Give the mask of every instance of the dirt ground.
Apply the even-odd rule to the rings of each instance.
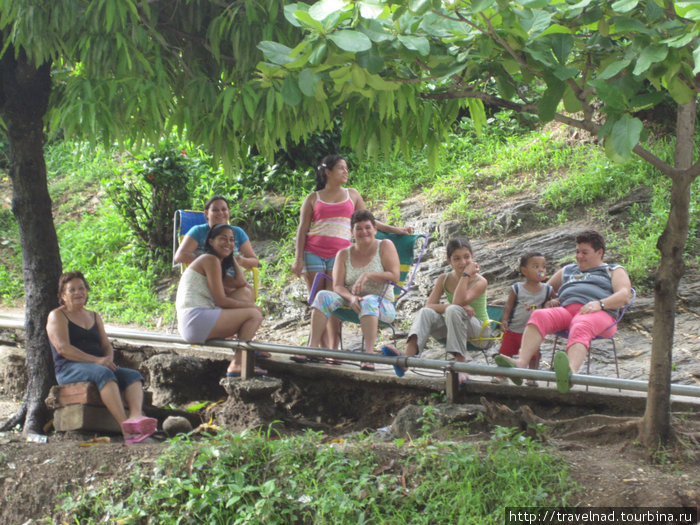
[[[565,461],[579,487],[577,494],[570,502],[578,506],[700,506],[700,447],[697,440],[700,435],[700,416],[696,414],[673,418],[677,438],[669,449],[660,451],[651,459],[646,456],[642,448],[634,443],[634,433],[584,432],[573,438],[555,434],[548,439],[553,451]],[[71,522],[68,514],[56,508],[58,496],[82,488],[97,488],[107,480],[121,478],[136,468],[150,468],[168,443],[163,434],[138,445],[126,445],[114,435],[109,443],[89,444],[90,434],[68,433],[61,435],[51,434],[48,443],[29,443],[18,433],[0,434],[0,524],[38,523],[49,515],[58,522]],[[375,405],[369,416],[366,411],[360,421],[363,428],[379,428],[387,424],[386,416],[407,400],[399,389],[386,394],[381,405]],[[5,399],[0,405],[0,421],[15,405]],[[337,416],[332,426],[342,432],[352,431],[353,425],[347,421],[338,425]],[[483,433],[474,435],[474,439],[484,439]]]

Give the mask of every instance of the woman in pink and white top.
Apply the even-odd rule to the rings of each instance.
[[[344,187],[348,180],[349,173],[346,160],[340,155],[334,154],[323,157],[315,173],[316,185],[315,191],[306,197],[301,207],[300,220],[296,241],[296,256],[291,271],[299,277],[304,275],[309,291],[318,272],[332,273],[335,257],[339,250],[349,247],[351,243],[351,230],[350,219],[354,211],[366,208],[362,197],[356,189]],[[339,343],[337,333],[337,320],[332,319],[322,339],[322,344],[327,348],[337,348]],[[413,233],[411,227],[392,227],[376,220],[377,230],[390,233],[407,234]],[[324,281],[324,287],[328,289],[333,288],[328,281]]]

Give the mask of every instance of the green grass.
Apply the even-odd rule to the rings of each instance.
[[[225,433],[195,442],[185,437],[174,439],[151,472],[144,468],[115,484],[66,496],[60,506],[64,521],[86,524],[109,521],[137,523],[157,515],[159,523],[204,523],[221,524],[266,523],[274,524],[305,523],[325,524],[350,523],[424,524],[443,523],[490,525],[502,523],[505,506],[534,505],[564,505],[573,488],[565,465],[541,444],[509,429],[497,427],[490,441],[478,444],[421,439],[410,443],[400,440],[375,447],[371,436],[364,436],[342,443],[324,443],[323,434],[310,432],[302,436],[285,438],[246,431],[240,434]]]
[[[359,189],[367,205],[392,224],[401,225],[398,203],[420,191],[434,207],[443,208],[442,220],[457,220],[464,224],[472,237],[502,235],[504,226],[494,219],[506,199],[524,196],[538,201],[539,211],[533,212],[533,219],[544,228],[582,217],[604,222],[610,258],[626,267],[637,287],[649,287],[660,258],[655,246],[668,215],[670,181],[636,156],[624,164],[612,164],[599,146],[567,140],[563,133],[530,128],[504,112],[490,119],[484,135],[476,138],[467,120],[457,125],[442,153],[438,172],[430,173],[425,152],[416,150],[408,159],[398,154],[384,160],[359,160],[352,154],[347,156],[350,168],[349,186]],[[65,269],[81,268],[90,278],[95,290],[93,306],[99,305],[110,320],[145,323],[174,318],[172,307],[156,300],[153,283],[169,272],[167,262],[149,264],[141,243],[126,233],[128,227],[116,218],[108,200],[101,191],[100,181],[116,177],[122,156],[78,143],[54,142],[46,146],[50,193],[55,204],[55,215]],[[197,171],[192,198],[195,209],[213,192],[232,196],[232,221],[242,224],[253,222],[256,231],[273,232],[278,241],[274,262],[264,264],[260,270],[263,292],[274,295],[289,281],[299,209],[303,197],[314,188],[311,169],[289,169],[251,156],[246,167],[229,174],[212,164],[212,159],[195,146],[185,145]],[[23,297],[18,229],[9,210],[0,208],[0,299],[9,305]],[[700,178],[692,184],[690,229],[685,259],[691,266],[698,263],[700,228]],[[624,216],[608,217],[606,208],[640,186],[650,187],[653,197],[650,203],[632,207]],[[258,205],[254,213],[249,206],[271,193],[290,198],[284,209],[274,211]],[[661,140],[649,145],[654,153],[667,160],[672,158],[674,144]]]

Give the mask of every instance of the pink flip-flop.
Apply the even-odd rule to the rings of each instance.
[[[139,435],[139,437],[142,435],[150,436],[157,430],[157,420],[146,416],[142,416],[134,419],[128,419],[122,423],[121,427],[124,434]]]
[[[125,439],[125,443],[130,444],[138,443],[143,441],[149,437],[154,433],[153,432],[147,433],[146,433],[138,435],[131,435],[133,436]]]

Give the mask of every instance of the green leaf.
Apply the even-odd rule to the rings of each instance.
[[[700,72],[700,45],[698,45],[698,47],[694,50],[692,54],[694,61],[694,65],[693,74],[696,75]]]
[[[321,33],[326,32],[323,24],[311,16],[307,11],[298,10],[294,12],[294,16],[303,24]]]
[[[314,47],[309,57],[309,64],[314,65],[318,65],[325,59],[327,51],[327,44],[324,40],[319,43]]]
[[[476,14],[484,11],[491,8],[496,4],[496,0],[474,0],[471,4],[471,9],[472,13]]]
[[[652,45],[647,46],[642,50],[633,70],[633,75],[640,75],[648,70],[651,64],[662,61],[665,59],[668,53],[668,47],[664,45],[656,45],[652,44]]]
[[[297,84],[291,76],[287,76],[283,82],[281,92],[284,98],[285,103],[291,106],[296,106],[300,103],[301,99],[301,93]]]
[[[695,91],[687,85],[679,75],[676,75],[671,78],[667,88],[674,100],[681,105],[685,104],[691,101],[696,95]]]
[[[384,61],[381,55],[380,56],[373,46],[369,51],[357,54],[356,59],[359,65],[367,70],[371,74],[379,74],[384,68]]]
[[[637,118],[625,113],[613,126],[610,136],[613,150],[622,158],[626,160],[631,156],[632,150],[639,141],[640,135],[643,128],[642,122]]]
[[[569,34],[554,34],[549,37],[549,39],[552,49],[552,51],[561,65],[566,64],[568,57],[573,47],[574,43],[573,37]]]
[[[421,16],[425,14],[431,7],[431,0],[409,0],[409,11],[416,15]]]
[[[383,14],[385,10],[385,6],[376,0],[371,2],[366,0],[359,2],[360,14],[363,18],[368,19],[378,18]]]
[[[563,97],[564,106],[565,110],[571,113],[576,113],[582,110],[582,104],[580,100],[576,96],[574,92],[568,85],[565,91]]]
[[[638,4],[640,0],[618,0],[612,4],[611,8],[617,12],[626,13],[630,11],[635,8]]]
[[[631,61],[630,59],[623,59],[612,63],[601,72],[598,76],[598,78],[605,79],[609,79],[617,75],[621,71],[629,65]]]
[[[330,15],[342,11],[345,7],[345,2],[342,0],[323,0],[315,4],[309,8],[309,14],[315,19],[319,21],[323,21]]]
[[[545,122],[553,120],[559,103],[564,93],[566,87],[565,83],[552,78],[547,81],[547,88],[538,104],[538,115],[541,120]]]
[[[273,41],[262,41],[256,46],[262,52],[266,59],[275,64],[282,65],[292,62],[294,59],[289,56],[291,48]]]
[[[468,98],[467,101],[469,111],[477,136],[481,136],[483,128],[486,124],[486,115],[484,105],[482,100],[474,98]]]
[[[369,50],[372,46],[371,40],[363,33],[351,30],[340,30],[328,35],[328,39],[334,42],[342,50],[350,52],[361,52]]]
[[[430,44],[427,38],[423,37],[409,36],[403,35],[399,35],[398,39],[407,49],[418,52],[423,56],[429,55],[430,51]]]
[[[306,68],[301,71],[298,82],[300,90],[303,94],[310,97],[314,95],[316,87],[316,85],[319,80],[319,76],[311,70]]]

